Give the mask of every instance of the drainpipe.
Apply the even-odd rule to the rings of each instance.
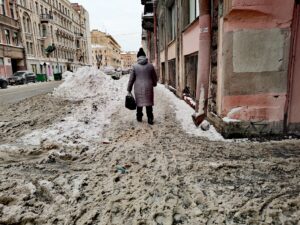
[[[209,85],[210,64],[211,50],[211,27],[210,4],[210,0],[199,0],[199,10],[200,14],[199,19],[199,28],[200,32],[199,39],[198,65],[197,81],[196,94],[196,105],[195,112],[192,116],[194,122],[197,127],[202,123],[205,118],[207,114],[208,95]]]
[[[148,51],[148,58],[151,63],[151,32],[149,31],[147,31],[147,43],[148,47],[147,45]]]
[[[284,133],[288,133],[289,117],[289,111],[291,106],[292,86],[294,78],[295,60],[296,51],[295,51],[297,43],[297,36],[299,27],[299,23],[300,13],[299,15],[300,9],[300,1],[296,0],[295,3],[293,17],[291,41],[290,52],[290,58],[288,75],[287,92],[286,101],[284,111]]]
[[[157,70],[158,66],[158,53],[157,38],[158,40],[157,35],[157,15],[156,11],[157,5],[157,0],[155,0],[153,1],[153,5],[154,21],[154,45],[155,57],[154,62],[156,70]]]

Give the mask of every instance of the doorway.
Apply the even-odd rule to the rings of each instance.
[[[19,70],[19,68],[18,64],[19,60],[15,59],[11,59],[12,72],[13,74]]]

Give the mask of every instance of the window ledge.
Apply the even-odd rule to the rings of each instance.
[[[199,16],[195,18],[195,20],[190,23],[186,26],[185,27],[182,31],[182,33],[187,32],[185,31],[190,30],[188,29],[194,25],[194,24],[199,22]]]
[[[176,38],[174,38],[174,39],[168,42],[168,47],[173,44],[176,40]]]

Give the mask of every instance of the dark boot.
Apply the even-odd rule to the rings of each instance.
[[[147,116],[148,118],[148,124],[153,125],[154,124],[153,120],[154,118],[153,114],[153,110],[152,106],[147,106],[146,109]]]
[[[137,107],[137,111],[136,116],[138,122],[142,122],[143,113],[142,110],[143,112],[143,107]]]

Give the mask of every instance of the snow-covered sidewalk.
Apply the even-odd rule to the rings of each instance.
[[[87,146],[91,147],[100,142],[104,139],[103,135],[104,129],[108,127],[110,123],[110,119],[112,114],[123,106],[124,114],[134,114],[134,112],[126,110],[124,106],[128,76],[123,77],[119,80],[114,80],[97,69],[87,67],[79,69],[75,74],[70,74],[66,77],[64,82],[54,91],[53,96],[71,101],[78,101],[82,102],[78,108],[73,109],[72,113],[65,118],[60,122],[45,129],[37,130],[20,139],[20,143],[31,145],[39,145],[45,141],[57,144],[72,146]],[[166,104],[172,108],[178,121],[186,132],[192,135],[207,138],[212,141],[223,140],[222,136],[211,126],[208,131],[204,131],[194,125],[191,117],[193,110],[184,101],[179,99],[162,85],[158,85],[155,91],[155,99],[156,104],[154,110],[160,113],[162,104]],[[155,122],[161,122],[162,118],[158,116]]]

